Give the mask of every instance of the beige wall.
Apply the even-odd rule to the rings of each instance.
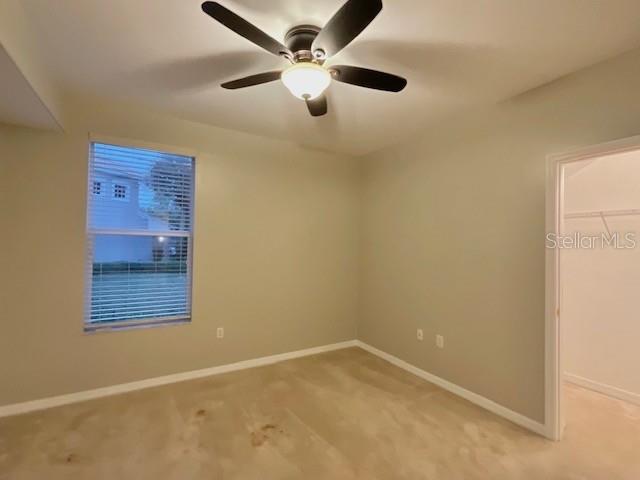
[[[618,249],[606,247],[561,250],[560,259],[561,263],[562,311],[561,321],[564,335],[564,372],[570,375],[569,379],[589,382],[590,386],[608,391],[613,388],[629,394],[624,398],[640,400],[640,348],[640,323],[638,319],[640,300],[638,289],[640,282],[640,246],[632,249]],[[565,171],[564,194],[564,213],[635,209],[640,209],[640,151],[636,150],[570,165]],[[564,234],[601,235],[607,233],[603,220],[597,218],[569,218],[564,220]],[[634,233],[636,242],[640,241],[640,216],[606,216],[607,227],[611,233],[619,233],[621,241],[626,232]]]
[[[0,125],[1,250],[0,301],[0,405],[191,370],[356,338],[358,270],[359,169],[355,159],[302,149],[294,145],[205,126],[111,104],[96,104],[84,99],[84,113],[74,113],[67,134],[54,134]],[[83,278],[88,132],[198,150],[196,180],[193,318],[191,325],[88,335],[83,334]],[[215,328],[225,326],[225,340],[215,340]]]
[[[365,173],[364,195],[362,295],[363,317],[358,327],[360,339],[459,385],[536,420],[544,421],[544,321],[545,155],[578,146],[594,144],[640,133],[640,51],[636,51],[540,88],[501,105],[424,131],[420,137],[370,156]],[[435,349],[434,335],[445,335],[445,349]],[[424,328],[425,342],[416,341],[416,328]]]
[[[358,338],[540,422],[544,416],[544,238],[545,155],[640,133],[640,52],[634,52],[545,86],[502,105],[447,122],[403,144],[364,158],[362,165],[354,159],[302,149],[294,145],[223,130],[128,108],[82,100],[83,109],[69,108],[66,136],[0,126],[2,260],[0,360],[0,405],[204,367],[354,338]],[[82,332],[83,280],[87,136],[89,132],[198,150],[193,321],[192,325],[86,336]],[[435,349],[434,334],[445,335],[445,350]],[[216,326],[227,328],[224,341],[214,339]],[[425,329],[425,342],[415,341],[416,327]]]

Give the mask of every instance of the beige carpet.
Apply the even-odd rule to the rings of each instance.
[[[558,443],[549,442],[356,348],[252,369],[0,420],[0,476],[3,480],[114,479],[194,479],[437,479],[448,480],[497,479],[640,480],[640,408],[577,388],[568,388],[569,419],[565,441]]]

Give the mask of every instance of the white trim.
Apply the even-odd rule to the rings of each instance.
[[[36,400],[20,403],[0,406],[0,418],[8,416],[21,414],[84,401],[94,399],[185,381],[276,363],[288,360],[351,347],[358,346],[356,339],[342,342],[290,352],[263,357],[204,369],[163,376],[122,384]]]
[[[191,231],[171,231],[149,230],[118,229],[117,229],[87,228],[87,233],[93,235],[111,235],[120,236],[124,235],[131,236],[158,237],[175,237],[186,238],[191,235]]]
[[[561,407],[561,388],[558,375],[560,362],[560,337],[558,317],[559,313],[560,297],[558,276],[560,263],[558,250],[545,248],[545,416],[546,436],[552,440],[559,441],[562,435],[562,421],[560,417]],[[558,234],[561,230],[560,201],[562,197],[562,179],[560,161],[560,157],[548,157],[547,162],[546,216],[545,225],[547,234],[552,233]]]
[[[190,325],[192,317],[189,315],[178,316],[135,320],[116,320],[108,322],[90,322],[85,324],[84,333],[90,335],[117,331],[160,327],[162,326]]]
[[[565,421],[564,416],[562,389],[562,344],[560,324],[561,312],[561,291],[559,250],[547,248],[545,254],[545,414],[546,436],[554,440],[561,440]],[[546,234],[558,234],[562,233],[563,209],[562,202],[564,189],[562,172],[565,165],[574,162],[586,160],[613,154],[636,150],[640,148],[640,135],[592,146],[575,149],[564,153],[547,156],[546,203]]]
[[[565,381],[614,398],[632,403],[636,405],[640,405],[640,394],[635,393],[628,391],[609,385],[601,383],[576,375],[565,373],[564,376]]]
[[[114,146],[125,147],[138,148],[172,154],[195,158],[199,156],[199,151],[190,148],[179,146],[139,140],[130,138],[105,135],[90,132],[88,138],[90,143],[101,143]]]
[[[417,376],[442,388],[479,406],[524,428],[543,436],[547,436],[547,430],[545,425],[509,409],[480,395],[465,389],[455,384],[410,364],[394,356],[361,341],[356,341],[357,345],[363,349]]]

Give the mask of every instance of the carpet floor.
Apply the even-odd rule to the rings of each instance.
[[[267,366],[110,397],[9,418],[0,419],[0,480],[116,479],[125,480],[336,479],[394,480],[398,479],[463,480],[487,479],[496,480],[640,480],[640,408],[576,387],[567,387],[568,419],[565,439],[558,443],[550,442],[412,375],[360,349],[352,348]]]

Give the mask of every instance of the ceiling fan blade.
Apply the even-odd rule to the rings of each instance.
[[[312,51],[317,58],[326,58],[334,55],[344,48],[362,32],[373,20],[379,14],[383,7],[381,0],[348,0],[334,16],[329,21],[320,32],[313,42]]]
[[[318,97],[314,99],[307,99],[306,102],[308,108],[311,115],[315,117],[322,116],[326,114],[328,110],[327,101],[325,94],[323,94]]]
[[[207,1],[202,4],[202,10],[207,14],[231,30],[271,53],[277,56],[287,55],[292,56],[291,52],[288,48],[233,12],[216,2]]]
[[[407,86],[407,80],[401,77],[391,74],[359,67],[349,66],[332,66],[328,69],[332,72],[334,80],[341,82],[368,88],[392,92],[400,92]]]
[[[224,83],[221,86],[226,89],[231,89],[231,90],[243,88],[262,84],[267,83],[274,81],[279,80],[281,76],[282,71],[272,71],[249,76]]]

